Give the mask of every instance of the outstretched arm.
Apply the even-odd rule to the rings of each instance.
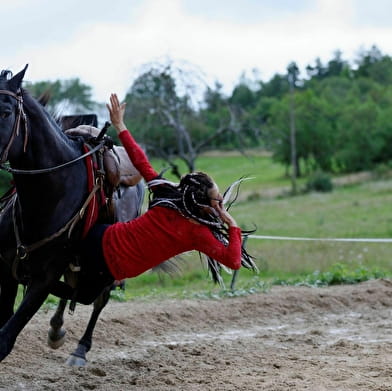
[[[236,226],[229,226],[229,236],[227,245],[224,244],[214,236],[208,227],[204,226],[198,226],[199,228],[194,230],[194,237],[196,244],[196,249],[233,270],[239,269],[241,266],[241,248],[242,244],[241,229]]]
[[[107,106],[110,116],[110,120],[115,128],[120,140],[133,164],[147,182],[159,176],[158,174],[151,165],[146,155],[142,149],[137,143],[127,128],[124,122],[124,116],[126,103],[120,103],[120,102],[116,94],[111,94],[110,98],[110,102]]]

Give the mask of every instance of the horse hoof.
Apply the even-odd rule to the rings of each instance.
[[[57,349],[61,347],[64,344],[66,331],[63,329],[55,333],[53,329],[49,329],[48,334],[47,342],[49,347],[53,349]]]
[[[85,358],[75,356],[71,354],[65,363],[69,366],[79,367],[83,367],[85,366],[87,362]]]

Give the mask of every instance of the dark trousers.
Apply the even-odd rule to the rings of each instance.
[[[105,224],[97,224],[92,227],[86,237],[81,243],[80,253],[81,257],[81,272],[80,270],[77,292],[77,301],[84,304],[91,304],[102,291],[106,287],[114,282],[114,279],[109,270],[106,264],[102,248],[102,238],[105,231],[109,225]]]

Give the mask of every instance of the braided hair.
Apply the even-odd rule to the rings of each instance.
[[[150,194],[149,208],[159,205],[177,210],[183,217],[191,218],[200,223],[212,227],[220,228],[224,225],[215,209],[211,206],[210,191],[214,188],[215,184],[213,180],[206,174],[202,172],[195,172],[184,175],[181,179],[179,185],[159,178],[149,182],[149,188],[154,190]]]
[[[161,206],[176,210],[182,215],[187,218],[191,218],[201,224],[207,225],[215,237],[226,246],[229,241],[229,234],[228,229],[224,224],[219,214],[211,205],[211,201],[210,192],[216,185],[210,176],[202,172],[195,172],[184,175],[178,184],[168,181],[160,176],[147,183],[150,190],[149,207]],[[221,273],[221,268],[228,269],[218,262],[207,256],[208,267],[214,281],[223,284]],[[245,241],[243,241],[241,255],[241,263],[244,267],[257,271],[257,267],[254,262],[253,257],[248,254],[244,246]],[[246,238],[252,231],[242,231],[242,236]]]

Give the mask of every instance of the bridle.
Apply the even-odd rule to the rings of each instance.
[[[97,145],[84,154],[72,160],[56,166],[47,168],[26,170],[12,168],[3,164],[7,160],[9,151],[15,139],[20,133],[21,122],[23,122],[25,135],[24,137],[23,150],[25,153],[27,146],[29,133],[28,132],[27,117],[23,107],[23,98],[21,89],[18,89],[17,93],[14,93],[8,90],[0,90],[0,95],[7,95],[13,97],[17,102],[16,117],[10,138],[0,157],[0,168],[14,174],[32,175],[37,174],[49,173],[73,164],[82,159],[93,154],[99,150],[105,145],[105,141],[101,139]]]
[[[1,164],[7,160],[9,151],[11,147],[16,136],[18,136],[21,124],[22,121],[24,125],[25,137],[24,135],[23,151],[26,152],[26,150],[28,139],[28,133],[27,118],[25,112],[23,108],[23,98],[21,89],[18,89],[17,93],[14,93],[8,90],[0,90],[0,94],[10,96],[17,100],[16,118],[13,127],[11,135],[7,145],[6,146],[1,155],[0,160]]]

